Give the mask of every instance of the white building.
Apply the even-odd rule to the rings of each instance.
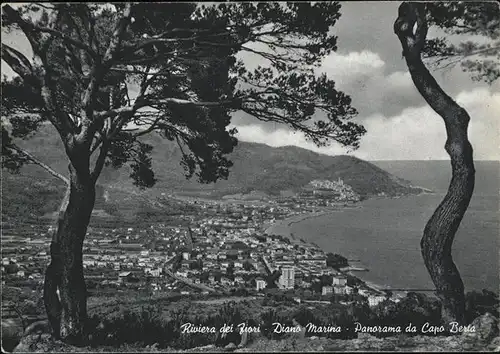
[[[354,288],[350,286],[346,285],[345,288],[345,293],[348,294],[352,294],[354,292]]]
[[[154,277],[159,277],[162,272],[162,269],[160,268],[153,269],[149,268],[148,267],[145,271],[145,273],[150,275]]]
[[[266,288],[267,284],[262,278],[257,278],[256,281],[256,290],[258,291],[262,289]]]
[[[359,289],[358,292],[358,294],[362,296],[367,297],[369,296],[369,294],[368,290],[364,289]]]
[[[287,267],[289,266],[281,268],[281,273],[282,273],[279,279],[279,283],[283,288],[288,289],[293,289],[295,284],[295,267]]]
[[[345,276],[339,275],[334,275],[332,281],[332,285],[334,286],[343,287],[347,285],[347,279]]]
[[[322,289],[322,295],[328,295],[333,293],[333,287],[331,286],[323,286]]]
[[[340,295],[344,295],[346,294],[346,290],[345,287],[335,286],[333,288],[333,292],[336,294]]]
[[[384,301],[386,297],[382,295],[370,295],[368,298],[368,303],[370,307],[372,307],[376,306],[380,303]]]

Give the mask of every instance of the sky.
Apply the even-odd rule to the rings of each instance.
[[[342,2],[341,17],[333,29],[338,38],[338,50],[324,59],[321,69],[336,82],[338,88],[351,96],[353,105],[359,113],[354,121],[363,124],[367,132],[361,139],[359,149],[352,153],[335,143],[328,147],[319,148],[306,141],[303,135],[292,131],[283,125],[260,123],[250,116],[237,115],[233,121],[238,131],[240,140],[264,143],[273,146],[295,145],[326,154],[335,155],[348,153],[366,160],[409,160],[450,159],[444,149],[446,134],[443,120],[430,109],[413,85],[403,57],[400,43],[393,31],[393,24],[396,18],[399,2]],[[500,84],[497,80],[493,86],[472,81],[469,75],[457,67],[448,71],[433,71],[434,76],[443,89],[469,112],[471,119],[469,127],[469,138],[473,146],[475,160],[500,160],[499,118],[500,114]]]
[[[307,142],[301,133],[295,132],[285,125],[265,123],[243,113],[235,112],[231,125],[237,128],[239,140],[263,143],[273,146],[294,145],[329,155],[348,154],[367,160],[409,160],[450,159],[444,149],[446,135],[443,120],[430,109],[413,85],[403,57],[400,43],[393,31],[393,25],[400,2],[342,2],[341,17],[333,29],[338,38],[338,50],[324,58],[320,69],[336,82],[337,87],[352,97],[352,105],[360,112],[354,121],[363,124],[367,132],[361,139],[359,149],[351,151],[334,142],[328,147],[317,148],[313,143]],[[439,70],[432,71],[436,79],[446,92],[468,111],[471,119],[469,126],[469,138],[473,146],[475,160],[500,160],[499,116],[500,112],[500,80],[491,85],[472,81],[469,75],[457,67],[447,71]],[[24,42],[17,36],[11,36],[6,42],[18,48]],[[259,65],[258,59],[254,56],[245,59],[249,66]],[[2,74],[10,74],[10,70],[2,63]]]

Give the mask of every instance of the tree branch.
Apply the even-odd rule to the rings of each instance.
[[[211,42],[197,41],[198,38],[200,38],[200,34],[205,33],[213,31],[209,29],[204,30],[202,29],[188,29],[176,28],[171,30],[170,30],[143,40],[139,41],[135,43],[125,45],[123,54],[127,55],[134,53],[143,48],[149,45],[153,45],[159,43],[168,43],[187,42],[192,41],[193,43],[200,44],[215,45],[224,46],[228,46],[228,44],[216,43]],[[195,34],[189,37],[174,37],[166,38],[165,36],[172,33],[176,33],[177,32],[190,32]],[[232,33],[226,30],[221,32],[215,33],[211,33],[206,37],[216,37],[225,36]]]
[[[47,27],[41,27],[34,24],[28,21],[23,19],[17,11],[13,9],[10,5],[5,5],[3,9],[4,9],[6,15],[10,17],[13,21],[28,30],[32,33],[47,33],[52,35],[63,40],[63,41],[76,47],[82,49],[86,51],[94,58],[96,57],[96,54],[91,47],[80,41],[74,39],[57,30]]]
[[[145,104],[154,108],[154,105],[159,105],[168,104],[172,103],[180,105],[187,105],[200,106],[211,107],[216,106],[231,105],[242,100],[237,99],[230,100],[214,101],[193,101],[184,99],[174,98],[162,98],[164,99],[152,100],[147,100]]]
[[[12,149],[22,154],[28,158],[31,161],[39,166],[43,168],[52,175],[57,178],[64,182],[65,184],[69,186],[70,182],[68,178],[59,173],[27,151],[15,145],[12,144],[7,147],[11,149]]]
[[[15,72],[24,79],[25,79],[33,75],[33,69],[31,64],[29,60],[21,53],[8,45],[2,43],[1,50],[2,56],[2,60],[4,60],[12,69]]]
[[[136,138],[147,134],[151,132],[155,129],[157,128],[157,124],[159,123],[162,118],[162,117],[160,114],[155,120],[148,128],[137,133],[133,135],[133,138]]]
[[[117,54],[119,51],[127,27],[130,22],[132,3],[126,3],[123,13],[116,25],[108,47],[101,62],[99,61],[94,62],[94,64],[90,74],[90,81],[82,96],[82,104],[83,110],[89,122],[87,124],[90,135],[94,133],[102,123],[102,119],[95,119],[103,117],[96,117],[94,114],[93,104],[102,82],[108,71],[112,66]],[[81,134],[87,134],[83,130]]]
[[[133,70],[118,68],[112,68],[109,70],[113,71],[131,74],[146,74],[149,76],[162,77],[173,78],[171,77],[179,78],[183,78],[187,77],[187,74],[181,74],[183,75],[168,73],[164,73],[160,72],[154,73],[148,73],[144,71],[138,70]]]
[[[461,61],[466,58],[472,56],[484,54],[487,55],[493,55],[495,51],[500,50],[500,46],[495,46],[493,47],[485,48],[465,53],[459,53],[459,52],[442,57],[435,60],[434,63],[437,69],[447,69],[453,66]],[[426,57],[426,59],[431,59],[430,57]],[[492,52],[493,53],[487,54],[488,52]],[[446,62],[442,65],[440,64]],[[447,62],[445,61],[450,60]]]
[[[151,69],[151,65],[148,65],[147,67],[140,85],[140,91],[133,105],[128,112],[124,112],[125,114],[117,121],[116,125],[111,127],[107,138],[111,140],[120,131],[127,121],[131,119],[137,111],[139,109],[142,107],[141,103],[142,103],[144,96],[150,84],[150,79],[148,79],[149,74]]]
[[[103,59],[103,65],[106,67],[111,67],[112,62],[115,58],[115,55],[120,51],[124,33],[125,33],[131,19],[131,12],[132,4],[126,2],[122,17],[118,21],[112,36],[112,39],[106,52]]]
[[[421,4],[404,2],[400,6],[398,10],[398,17],[394,24],[394,31],[397,35],[401,42],[403,49],[403,55],[405,56],[409,54],[414,55],[420,56],[420,51],[418,51],[418,47],[415,46],[415,34],[413,31],[414,26],[417,21],[417,12],[416,7],[423,5]]]
[[[107,156],[109,145],[109,141],[105,139],[104,139],[100,148],[99,157],[98,155],[97,160],[95,164],[94,169],[91,174],[91,179],[93,182],[95,184],[102,171]]]
[[[40,88],[40,94],[45,104],[45,109],[49,114],[49,119],[58,131],[65,144],[68,142],[69,136],[73,129],[72,124],[68,116],[60,108],[54,94],[56,90],[56,86],[53,80],[51,70],[47,60],[46,53],[47,47],[43,44],[50,43],[51,39],[43,40],[39,32],[34,31],[34,25],[21,17],[20,13],[8,5],[3,6],[4,12],[10,19],[13,23],[17,23],[31,44],[34,54],[35,66],[40,69],[40,73],[38,77]]]
[[[141,102],[131,107],[123,107],[115,109],[105,111],[97,112],[96,115],[101,118],[112,117],[136,111],[140,108],[146,107],[150,107],[155,108],[155,106],[169,104],[188,105],[210,107],[228,105],[234,105],[237,103],[241,103],[241,99],[226,100],[220,101],[193,101],[189,100],[170,97],[171,98],[156,99],[145,99]]]
[[[424,47],[428,31],[428,24],[426,20],[426,4],[422,3],[415,7],[416,17],[416,27],[414,37],[415,35],[415,45],[420,53]]]
[[[38,31],[42,33],[47,33],[59,38],[64,42],[71,45],[83,50],[85,50],[93,59],[97,59],[97,54],[91,47],[80,41],[74,39],[56,30],[44,27],[40,27],[33,25],[33,30]]]
[[[399,15],[394,25],[394,31],[400,40],[402,46],[405,59],[413,81],[417,89],[432,109],[441,116],[447,115],[450,106],[461,108],[453,99],[446,94],[425,66],[421,57],[423,45],[420,41],[425,42],[426,37],[421,37],[427,33],[425,26],[422,21],[425,21],[424,3],[401,3],[399,10]],[[416,35],[413,34],[413,26],[417,24]],[[418,29],[419,23],[424,26],[421,30]],[[419,42],[417,44],[417,33]]]

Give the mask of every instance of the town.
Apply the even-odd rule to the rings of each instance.
[[[327,254],[314,244],[267,233],[267,227],[273,223],[291,216],[316,211],[321,207],[346,207],[360,199],[349,187],[340,180],[335,182],[312,181],[306,191],[296,196],[271,199],[266,201],[247,201],[223,203],[215,200],[189,199],[178,202],[189,206],[191,211],[178,218],[178,226],[161,222],[123,225],[104,221],[92,224],[89,228],[83,247],[85,275],[89,293],[117,292],[130,290],[145,291],[152,294],[162,292],[176,292],[186,296],[211,296],[226,295],[260,296],[271,290],[291,295],[295,301],[331,301],[348,304],[360,297],[366,298],[370,306],[374,306],[392,296],[393,301],[398,301],[398,297],[368,286],[349,271],[347,259],[339,255]],[[47,221],[46,225],[28,225],[12,227],[4,224],[2,271],[4,285],[35,288],[43,284],[43,272],[50,259],[48,252],[53,225]],[[168,199],[173,195],[162,195],[157,202]]]

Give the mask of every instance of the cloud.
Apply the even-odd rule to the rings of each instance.
[[[385,79],[388,84],[390,84],[391,88],[392,88],[396,90],[402,89],[400,88],[406,89],[410,86],[412,86],[412,81],[409,72],[408,72],[397,71],[392,73],[388,76]]]
[[[387,116],[380,114],[375,114],[366,118],[363,123],[367,131],[366,135],[362,138],[360,148],[352,154],[366,160],[412,160],[449,159],[444,147],[446,139],[446,133],[443,120],[427,104],[417,107],[410,107],[395,115]],[[463,91],[456,96],[456,100],[468,111],[471,118],[469,125],[469,138],[473,146],[475,159],[482,160],[500,160],[500,154],[499,125],[497,117],[500,110],[500,92],[493,92],[487,88],[478,88],[470,91]],[[270,131],[256,124],[237,126],[239,139],[263,143],[273,146],[295,145],[321,153],[332,155],[344,154],[348,151],[336,143],[329,147],[318,148],[314,144],[307,142],[301,133],[294,133],[286,128],[280,128]],[[391,78],[397,80],[405,77],[398,74]]]
[[[258,124],[248,124],[246,125],[236,126],[238,131],[237,138],[240,140],[266,144],[274,147],[294,145],[320,153],[324,153],[334,155],[345,154],[347,150],[340,146],[340,144],[334,143],[329,147],[318,148],[315,144],[307,141],[302,133],[292,131],[286,128],[280,128],[270,131]]]
[[[474,156],[478,159],[483,159],[500,160],[500,126],[498,118],[500,110],[500,91],[493,92],[487,88],[479,88],[474,90],[462,92],[456,98],[458,103],[468,110],[471,119],[469,129],[469,136],[474,149]]]
[[[381,115],[375,115],[364,120],[367,133],[362,139],[360,148],[356,155],[364,159],[379,160],[416,160],[449,159],[448,155],[444,149],[444,145],[446,141],[446,132],[443,119],[428,106],[406,108],[401,114],[390,117],[385,117]],[[471,120],[469,124],[469,138],[474,149],[474,157],[479,160],[500,160],[499,152],[498,124],[496,116],[500,109],[500,94],[492,93],[485,89],[477,89],[472,91],[462,92],[456,98],[457,102],[463,106],[469,113]]]
[[[396,71],[388,73],[386,64],[379,54],[368,50],[354,51],[342,54],[333,52],[324,59],[321,66],[317,69],[317,73],[326,73],[329,78],[335,81],[339,89],[351,96],[353,105],[358,111],[361,120],[376,113],[381,113],[385,115],[393,115],[399,113],[408,106],[414,106],[422,102],[421,98],[415,89],[407,71]]]
[[[362,138],[359,149],[356,154],[359,158],[371,160],[416,160],[439,159],[447,159],[446,153],[443,149],[445,138],[445,130],[441,120],[428,106],[407,108],[397,116],[388,117],[378,114],[369,117],[364,121],[364,125],[367,131],[366,135]]]
[[[364,120],[364,125],[368,133],[361,140],[360,149],[355,153],[358,157],[375,160],[380,159],[408,160],[449,159],[444,147],[446,140],[446,132],[443,119],[427,105],[408,108],[397,115],[387,117],[380,114],[374,115]],[[499,147],[499,136],[498,113],[500,109],[500,93],[491,91],[486,88],[479,88],[469,91],[463,91],[455,97],[457,102],[468,111],[471,118],[468,131],[470,140],[474,149],[474,157],[479,160],[500,160]]]
[[[374,160],[381,159],[408,160],[449,159],[444,147],[446,139],[446,132],[443,119],[428,106],[424,106],[407,108],[397,115],[387,117],[380,114],[374,115],[364,120],[364,125],[367,131],[361,142],[360,148],[355,154],[361,158]],[[475,159],[492,160],[500,160],[499,151],[499,129],[497,116],[500,109],[500,93],[491,91],[486,88],[480,88],[470,91],[463,91],[456,96],[456,101],[467,110],[471,118],[468,131],[470,140],[474,149],[474,155]]]
[[[367,50],[364,50],[360,52],[352,52],[345,54],[340,54],[336,52],[333,52],[324,58],[321,65],[321,71],[327,72],[330,76],[345,77],[353,78],[357,76],[370,74],[384,67],[385,64],[378,54]]]

